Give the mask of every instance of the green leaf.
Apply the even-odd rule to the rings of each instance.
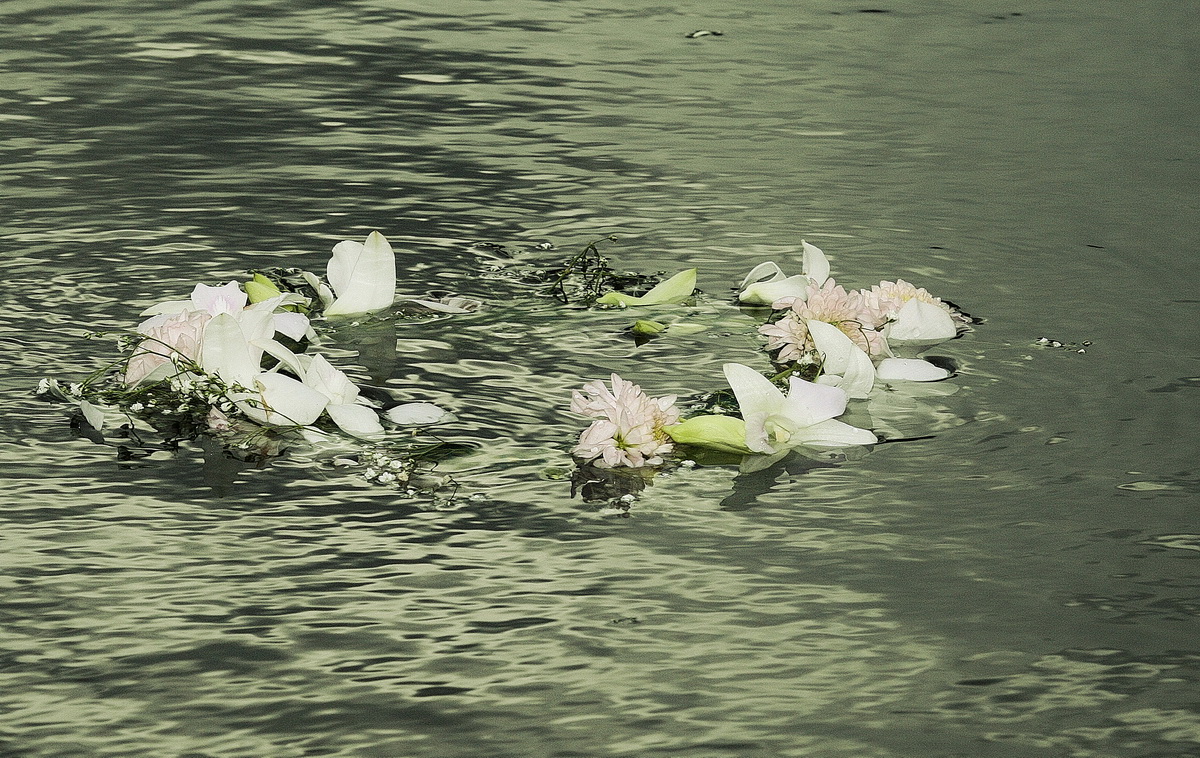
[[[617,292],[610,292],[597,299],[596,303],[602,305],[614,305],[622,307],[634,305],[652,305],[681,302],[691,296],[695,289],[697,269],[693,268],[683,271],[660,283],[645,294],[639,297],[632,296]]]
[[[660,334],[668,328],[667,324],[651,320],[637,320],[628,330],[635,334],[648,336]]]
[[[247,295],[250,303],[258,303],[281,295],[282,293],[270,279],[259,273],[255,273],[253,279],[244,283],[243,288]]]
[[[751,454],[755,452],[746,447],[746,425],[742,419],[724,415],[700,415],[687,420],[679,424],[664,427],[664,431],[678,444],[698,446],[725,452],[741,454]]]

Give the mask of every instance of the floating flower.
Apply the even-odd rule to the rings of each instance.
[[[810,285],[819,286],[825,282],[830,272],[829,262],[821,249],[801,239],[803,252],[802,274],[787,276],[775,262],[768,262],[758,265],[747,274],[739,288],[739,301],[753,305],[768,305],[778,302],[790,303],[807,297]]]
[[[767,350],[780,350],[776,362],[785,363],[796,360],[805,353],[816,348],[806,324],[811,321],[820,321],[837,327],[857,346],[871,356],[886,354],[886,345],[883,335],[878,329],[884,319],[866,304],[860,292],[848,292],[831,278],[820,285],[810,285],[804,299],[785,298],[773,304],[777,309],[788,308],[788,312],[774,322],[761,326],[758,331],[768,338]]]
[[[327,275],[334,298],[324,310],[326,316],[343,316],[369,313],[389,308],[395,299],[396,275],[395,255],[386,238],[376,230],[367,235],[365,244],[347,240],[339,243],[333,249],[333,254],[327,266]]]
[[[145,337],[139,343],[127,364],[122,379],[126,385],[135,385],[148,379],[161,379],[178,372],[180,361],[195,363],[199,361],[204,330],[212,316],[206,311],[185,311],[177,313],[154,316],[140,324],[137,331]]]
[[[911,344],[930,345],[953,338],[957,333],[952,308],[925,290],[903,280],[892,282],[884,281],[862,293],[867,306],[888,320],[883,332],[890,344]]]
[[[750,367],[728,362],[724,367],[724,373],[737,399],[742,416],[741,425],[734,419],[717,422],[713,416],[699,416],[666,430],[677,441],[728,451],[742,449],[755,453],[773,455],[800,446],[824,448],[874,444],[877,440],[873,433],[836,420],[846,409],[848,395],[842,388],[811,383],[797,377],[789,378],[789,391],[786,396],[768,379]]]
[[[573,391],[571,411],[597,419],[584,431],[571,455],[602,467],[658,465],[663,462],[662,456],[671,451],[673,446],[663,428],[679,421],[679,411],[674,406],[675,396],[652,398],[646,395],[639,386],[623,379],[614,373],[611,377],[611,390],[598,380],[586,384],[581,391]]]
[[[943,309],[949,314],[951,310],[949,306],[923,288],[918,287],[899,278],[896,282],[882,281],[877,285],[873,285],[869,290],[864,290],[863,295],[871,307],[885,315],[893,315],[910,300],[916,300],[935,305]]]

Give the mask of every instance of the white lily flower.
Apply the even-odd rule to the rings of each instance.
[[[738,298],[740,302],[755,305],[769,305],[780,299],[788,297],[804,300],[812,280],[802,274],[787,276],[775,262],[765,262],[752,269],[746,276],[740,286]]]
[[[810,286],[820,287],[829,277],[830,267],[828,260],[821,249],[802,240],[802,274],[787,276],[775,262],[768,262],[758,265],[747,274],[740,287],[739,300],[744,303],[770,305],[785,298],[796,300],[805,300]]]
[[[831,269],[827,258],[821,249],[802,240],[802,255],[803,273],[808,277],[818,286],[822,286],[829,277]]]
[[[876,371],[868,354],[852,342],[846,334],[834,325],[814,319],[806,319],[805,324],[817,350],[823,356],[822,373],[816,381],[820,384],[840,387],[852,398],[867,398],[874,384]]]
[[[834,420],[846,410],[848,394],[840,388],[812,383],[792,376],[789,391],[786,396],[768,379],[753,369],[742,364],[728,363],[723,367],[726,377],[738,401],[746,427],[746,446],[757,453],[772,454],[797,446],[836,447],[873,444],[877,441],[874,433]]]
[[[325,310],[326,316],[343,316],[369,313],[385,309],[392,305],[395,297],[396,276],[395,257],[392,248],[384,236],[377,231],[373,231],[363,244],[349,240],[338,243],[333,249],[333,255],[328,263],[327,276],[336,298]]]

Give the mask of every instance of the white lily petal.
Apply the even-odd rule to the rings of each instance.
[[[328,398],[294,378],[282,374],[265,372],[256,375],[251,383],[256,392],[248,393],[234,393],[229,396],[247,416],[260,423],[274,425],[308,425],[313,423],[325,409],[328,403]]]
[[[352,404],[330,404],[325,409],[329,416],[342,431],[352,436],[364,439],[373,439],[383,435],[384,430],[377,414],[373,409],[364,405]]]
[[[876,370],[878,378],[883,381],[893,381],[897,380],[925,382],[938,381],[950,377],[950,372],[923,359],[887,358],[880,362]]]
[[[768,454],[776,452],[779,448],[771,442],[771,437],[767,424],[774,419],[771,413],[759,412],[758,413],[744,414],[744,432],[745,436],[744,443],[746,448],[755,453]]]
[[[104,426],[105,413],[103,409],[97,406],[85,399],[79,401],[79,406],[87,423],[94,429],[98,431],[102,430]]]
[[[255,375],[259,373],[262,349],[252,346],[246,337],[238,320],[231,313],[221,313],[211,319],[205,327],[201,349],[200,362],[206,373],[215,374],[228,384],[241,384],[247,387]]]
[[[849,394],[840,387],[814,383],[792,375],[789,379],[789,390],[785,403],[786,413],[803,426],[809,426],[841,415],[846,409]]]
[[[755,283],[745,287],[739,295],[739,300],[745,303],[770,305],[783,298],[794,298],[798,300],[806,300],[809,285],[813,281],[804,275],[793,275],[793,276],[762,282]]]
[[[812,447],[840,447],[860,445],[869,445],[877,442],[877,438],[871,431],[858,428],[836,420],[831,419],[797,430],[790,441],[794,444],[801,444]]]
[[[760,283],[768,281],[776,281],[785,277],[785,275],[780,267],[774,262],[765,262],[757,265],[745,276],[738,289],[744,289],[754,283]]]
[[[830,270],[829,261],[821,249],[802,240],[803,256],[803,273],[812,280],[818,286],[822,285],[829,278]]]
[[[175,300],[159,303],[151,306],[142,311],[140,315],[147,316],[165,314],[174,314],[186,311],[195,310],[191,300]]]
[[[395,297],[396,272],[394,252],[384,236],[377,231],[373,231],[367,238],[365,244],[349,241],[344,241],[335,246],[327,270],[328,279],[337,298],[325,311],[326,315],[348,315],[368,313],[385,309],[391,306]]]
[[[784,405],[784,395],[772,382],[757,371],[745,365],[736,363],[725,363],[722,368],[728,382],[736,397],[743,416],[749,425],[751,416],[760,415],[764,417],[778,412]]]
[[[440,313],[473,313],[485,304],[470,297],[443,297],[443,300],[423,300],[417,299],[403,300]]]
[[[236,281],[232,281],[218,287],[201,284],[197,284],[191,294],[191,302],[195,309],[204,310],[214,315],[221,313],[234,313],[242,310],[248,302],[248,296],[240,287]]]
[[[333,366],[322,354],[314,354],[308,364],[304,378],[305,383],[328,398],[332,404],[339,405],[353,403],[359,396],[359,387],[351,381],[344,372]]]
[[[305,282],[316,291],[323,308],[327,308],[334,302],[335,298],[333,292],[327,284],[322,281],[316,274],[308,271],[302,271],[301,275]]]
[[[301,340],[307,333],[310,327],[308,318],[303,314],[292,312],[281,312],[275,313],[273,318],[275,331],[297,341]]]
[[[456,420],[454,416],[440,407],[431,403],[417,402],[399,405],[387,410],[385,414],[390,421],[399,425],[426,425]]]
[[[890,341],[935,343],[953,338],[957,332],[953,319],[945,310],[937,305],[914,299],[911,299],[903,305],[897,313],[893,322],[888,325],[887,338]]]
[[[853,398],[864,398],[868,396],[874,384],[875,370],[869,356],[860,348],[852,342],[848,336],[834,325],[809,318],[805,323],[817,349],[824,357],[823,368],[824,373],[840,375],[844,378],[837,384]]]
[[[300,357],[282,344],[272,338],[271,340],[257,340],[252,343],[252,347],[258,348],[275,358],[284,366],[298,377],[303,378],[305,374],[305,364],[301,362]]]

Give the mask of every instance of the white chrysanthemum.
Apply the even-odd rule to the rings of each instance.
[[[664,461],[662,457],[674,448],[662,427],[677,423],[681,414],[674,406],[675,396],[652,398],[646,395],[639,386],[623,379],[614,373],[611,377],[611,390],[598,380],[586,384],[581,391],[573,391],[571,411],[596,419],[581,436],[579,442],[572,450],[572,455],[601,467],[658,465]]]
[[[916,286],[901,279],[894,282],[882,281],[877,285],[872,286],[870,290],[861,290],[864,300],[870,308],[886,317],[893,316],[910,300],[917,300],[939,306],[947,312],[953,314],[951,307],[924,289]]]

